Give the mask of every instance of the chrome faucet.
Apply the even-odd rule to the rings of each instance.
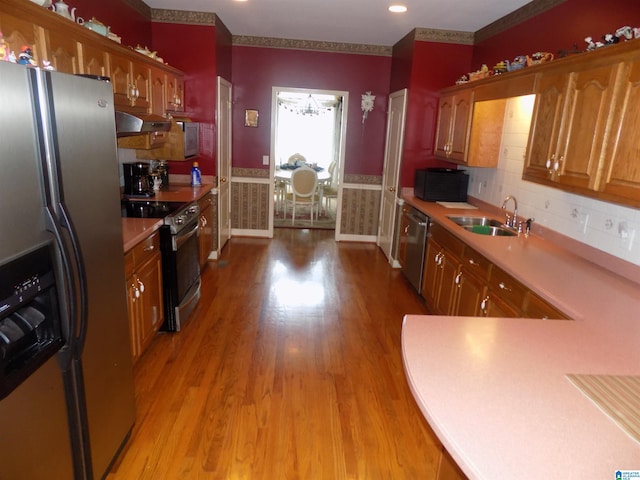
[[[506,219],[505,224],[507,227],[516,228],[517,226],[517,202],[516,198],[512,195],[507,195],[504,200],[501,208],[506,210],[506,206],[509,200],[513,200],[514,206],[513,213],[513,217],[506,213]]]

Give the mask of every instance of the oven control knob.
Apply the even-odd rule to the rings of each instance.
[[[192,214],[197,213],[197,208],[196,206],[192,206],[190,207],[189,207],[187,211],[188,211],[189,214]]]
[[[184,222],[184,216],[181,215],[176,218],[175,219],[175,223],[178,225],[182,225]]]

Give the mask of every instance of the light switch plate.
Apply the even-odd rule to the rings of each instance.
[[[263,165],[269,165],[270,163],[269,155],[263,155],[262,161],[263,163]]]

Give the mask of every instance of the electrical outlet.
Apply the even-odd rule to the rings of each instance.
[[[269,155],[263,155],[262,160],[262,164],[268,166],[270,164],[270,160]]]

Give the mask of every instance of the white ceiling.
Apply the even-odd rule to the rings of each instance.
[[[243,2],[232,0],[143,0],[152,8],[216,13],[233,35],[237,35],[337,42],[389,46],[393,45],[416,27],[467,32],[474,32],[528,3],[531,0],[248,0]],[[405,14],[393,14],[387,11],[388,6],[396,3],[409,7]]]

